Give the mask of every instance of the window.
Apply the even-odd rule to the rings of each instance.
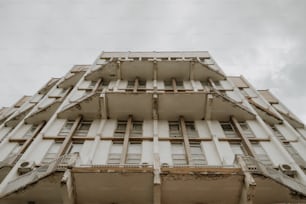
[[[220,81],[214,81],[215,88],[219,90],[219,89],[223,89],[222,85],[221,85]]]
[[[201,146],[199,142],[192,142],[191,144],[190,142],[190,147],[191,155],[193,163],[193,164],[198,165],[206,165],[207,163],[204,153],[202,150]]]
[[[241,123],[239,123],[244,135],[249,138],[254,138],[255,136],[251,130],[247,123],[243,122]]]
[[[58,135],[61,136],[67,136],[70,132],[75,121],[69,120],[65,123],[65,124],[60,131]]]
[[[130,137],[140,137],[142,136],[143,126],[143,122],[141,121],[133,121],[132,123],[132,127],[130,135]]]
[[[304,160],[300,155],[292,146],[290,143],[286,143],[288,144],[283,144],[285,148],[289,153],[295,161],[295,162],[301,166],[303,167],[301,168],[305,168],[306,164]]]
[[[189,122],[185,122],[186,129],[188,137],[191,138],[196,138],[198,137],[198,133],[195,126],[194,122],[187,121]]]
[[[26,138],[32,137],[36,129],[37,129],[38,125],[33,125],[25,134],[23,137]]]
[[[242,143],[230,143],[230,148],[231,146],[232,151],[234,154],[235,155],[245,155],[245,151],[241,144]]]
[[[208,87],[206,88],[211,88],[211,86],[209,82],[207,81],[202,81],[200,82],[203,88]]]
[[[288,140],[273,126],[271,127],[273,131],[275,136],[282,142],[286,142]]]
[[[142,90],[146,89],[146,81],[140,80],[138,82],[138,89],[142,89]]]
[[[180,127],[179,122],[173,121],[169,121],[169,133],[170,137],[182,137],[182,135]]]
[[[186,165],[187,163],[185,151],[183,143],[171,143],[172,158],[174,166],[175,165]]]
[[[127,125],[127,121],[117,121],[117,126],[114,133],[114,137],[124,137]]]
[[[135,85],[135,82],[133,81],[128,81],[127,86],[128,91],[129,90],[133,90]]]
[[[88,133],[92,123],[92,121],[81,121],[78,126],[74,134],[74,136],[86,137]]]
[[[262,146],[258,143],[252,143],[252,146],[254,150],[258,160],[263,163],[263,164],[267,166],[271,166],[273,165],[270,159],[265,151]]]
[[[114,140],[110,150],[108,158],[107,164],[120,164],[122,150],[123,144],[122,142],[116,142]]]
[[[94,89],[95,85],[96,85],[97,81],[91,81],[88,87],[90,89]]]
[[[173,86],[172,81],[164,81],[164,86],[166,90],[173,90]]]
[[[126,159],[126,164],[140,164],[141,160],[141,154],[142,150],[141,146],[141,142],[130,142],[128,147],[128,151]]]
[[[183,81],[176,81],[176,86],[177,90],[181,91],[179,90],[185,90],[184,87]]]
[[[53,143],[45,155],[41,162],[42,165],[47,164],[53,161],[57,158],[57,155],[61,146],[61,143],[60,143],[54,142],[56,143]]]
[[[79,141],[81,142],[73,142],[70,150],[69,153],[73,154],[74,153],[78,153],[79,155],[83,146],[83,141]]]
[[[110,82],[106,81],[103,80],[101,84],[101,87],[98,88],[101,89],[108,88],[109,83]]]
[[[230,123],[224,122],[226,123],[220,123],[221,126],[223,130],[226,137],[231,138],[236,138],[237,136],[237,135],[234,130],[233,125],[232,127],[231,123]]]

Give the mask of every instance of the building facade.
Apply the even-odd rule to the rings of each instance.
[[[33,96],[25,96],[11,107],[0,109],[0,204],[53,204],[57,203],[74,204],[94,204],[98,203],[115,204],[154,204],[259,203],[306,203],[306,126],[274,96],[267,90],[257,90],[242,76],[227,76],[207,52],[102,52],[92,65],[75,65],[63,78],[52,78]]]

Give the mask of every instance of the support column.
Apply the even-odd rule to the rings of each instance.
[[[207,94],[206,99],[206,103],[204,117],[205,115],[205,120],[211,120],[212,102],[213,104],[213,95],[211,94]]]
[[[172,85],[174,93],[175,93],[179,92],[177,91],[177,87],[175,78],[170,79],[172,80]]]
[[[119,59],[118,60],[116,63],[117,63],[117,74],[118,78],[116,79],[121,80],[121,63]]]
[[[157,91],[157,70],[158,72],[157,68],[158,70],[157,66],[157,62],[155,59],[153,62],[153,87],[155,94]]]
[[[92,93],[95,93],[98,89],[100,85],[103,81],[101,77],[97,82],[92,90]]]
[[[139,85],[139,80],[137,77],[135,80],[133,91],[133,93],[136,93]]]
[[[89,155],[89,157],[87,161],[89,161],[86,163],[92,164],[92,160],[94,159],[95,153],[98,147],[100,140],[100,139],[102,135],[102,131],[104,127],[106,121],[104,120],[102,120],[98,128],[98,130],[94,140],[94,143]]]
[[[232,123],[234,126],[235,130],[236,130],[238,135],[241,137],[242,141],[242,143],[244,146],[249,155],[255,158],[256,158],[256,155],[249,140],[248,139],[244,134],[242,128],[241,128],[239,123],[235,117],[231,116],[230,118]]]
[[[181,128],[184,141],[184,143],[187,159],[188,164],[193,164],[192,160],[190,147],[189,140],[186,128],[185,123],[183,116],[180,116],[180,124]]]
[[[255,196],[255,193],[256,183],[250,172],[249,172],[247,167],[245,163],[241,157],[239,156],[238,155],[237,160],[239,165],[240,165],[245,177],[244,176],[244,181],[241,194],[240,201],[239,203],[242,204],[252,204]]]
[[[161,173],[160,166],[159,145],[158,134],[158,121],[159,120],[155,119],[153,121],[153,160],[154,158],[153,164],[154,172],[153,191],[153,204],[161,204],[161,184],[160,171]]]
[[[75,186],[73,177],[70,169],[67,169],[65,172],[61,181],[60,188],[61,193],[62,197],[62,203],[65,204],[75,204],[76,202]]]
[[[132,122],[132,117],[133,116],[129,115],[126,127],[124,138],[123,146],[121,156],[120,165],[123,166],[125,164],[128,148],[129,139],[130,133]]]
[[[46,122],[44,121],[41,123],[40,123],[33,133],[33,134],[30,138],[29,137],[26,141],[22,146],[17,155],[17,156],[12,163],[16,163],[19,158],[18,155],[22,155],[24,153],[34,140],[38,134],[44,126]]]
[[[59,152],[57,156],[57,158],[65,154],[66,151],[70,144],[72,137],[80,122],[81,122],[82,116],[79,116],[75,121],[69,133],[66,137],[65,140],[64,140]]]

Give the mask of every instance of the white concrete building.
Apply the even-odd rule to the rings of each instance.
[[[257,203],[306,203],[306,130],[304,124],[267,90],[256,90],[243,76],[226,76],[207,52],[102,52],[92,65],[76,65],[63,78],[53,78],[33,96],[25,96],[10,108],[0,108],[0,204],[53,204],[58,203],[77,204],[156,204]]]

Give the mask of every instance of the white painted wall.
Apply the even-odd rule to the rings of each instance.
[[[160,164],[167,163],[171,166],[172,165],[173,165],[171,153],[171,143],[168,141],[159,141],[159,145],[160,159]]]
[[[153,137],[153,121],[151,120],[144,120],[143,123],[143,137]]]
[[[15,148],[20,145],[17,143],[11,143],[7,142],[9,143],[5,143],[5,145],[2,145],[0,149],[0,161],[4,160],[14,149]]]
[[[94,157],[92,161],[92,164],[101,165],[105,165],[107,163],[108,155],[108,154],[110,150],[111,144],[112,146],[112,141],[99,141],[99,145],[98,143],[97,148],[95,151]]]
[[[211,135],[206,121],[200,120],[196,121],[195,122],[195,126],[197,130],[198,134],[200,138],[211,138]]]
[[[127,80],[120,80],[120,81],[117,88],[122,90],[127,88],[128,82]]]
[[[235,156],[229,144],[229,142],[225,141],[219,141],[219,143],[221,154],[224,157],[222,158],[221,159],[221,163],[225,165],[232,165],[234,163],[235,157]]]
[[[0,129],[0,140],[8,134],[9,131],[10,133],[11,127],[3,127],[1,128]]]
[[[275,126],[280,133],[288,140],[290,141],[291,140],[296,140],[296,137],[294,132],[288,127],[284,124],[280,124],[282,125],[275,125]]]
[[[44,157],[45,155],[48,151],[51,146],[54,142],[53,140],[40,140],[38,144],[37,142],[36,145],[31,145],[31,147],[28,152],[27,150],[23,158],[28,161],[33,161],[37,164],[39,164]]]
[[[143,141],[142,144],[142,152],[141,163],[148,163],[152,165],[153,163],[153,142],[149,141]]]
[[[158,134],[160,138],[165,138],[169,137],[169,130],[168,121],[163,120],[159,120],[161,121],[158,121]]]
[[[252,131],[256,138],[268,139],[269,138],[267,133],[261,125],[255,120],[250,120],[246,121],[248,125]]]
[[[98,131],[101,121],[100,119],[97,119],[93,121],[88,132],[87,136],[89,137],[93,137],[97,135]]]
[[[117,121],[115,120],[107,120],[105,123],[105,124],[102,130],[102,137],[112,137],[114,135],[114,131],[115,131],[117,125]]]
[[[297,128],[297,130],[304,139],[306,139],[306,128]]]
[[[273,165],[278,166],[280,164],[290,163],[290,162],[286,160],[285,156],[278,148],[276,144],[275,145],[273,141],[269,141],[271,142],[260,142],[261,145],[266,152],[271,161],[272,161]]]
[[[205,155],[206,159],[208,163],[208,165],[221,165],[221,161],[218,154],[216,147],[213,141],[204,141],[206,142],[201,142],[202,149]]]
[[[60,131],[64,125],[65,125],[66,121],[65,119],[55,119],[53,122],[46,131],[45,134],[45,136],[57,136]]]
[[[84,164],[89,164],[87,163],[93,159],[94,158],[90,158],[91,155],[90,155],[94,142],[95,141],[90,140],[86,140],[88,141],[85,141],[83,145],[79,156],[80,156],[80,160],[79,161],[81,165]]]
[[[211,121],[210,122],[210,127],[209,125],[212,134],[219,138],[225,138],[225,135],[223,130],[219,122],[220,121],[213,120]]]
[[[22,125],[18,127],[18,130],[17,128],[14,134],[11,138],[22,138],[31,127],[33,125],[28,125],[22,124]]]

